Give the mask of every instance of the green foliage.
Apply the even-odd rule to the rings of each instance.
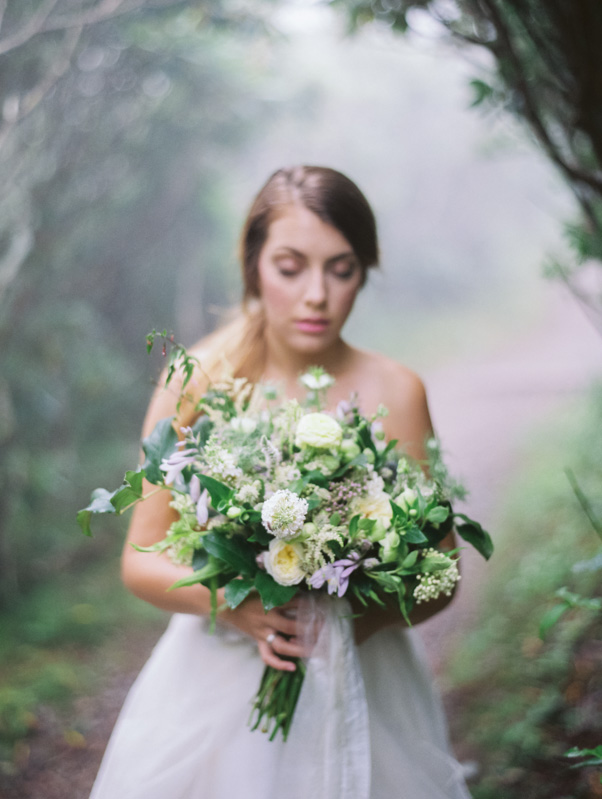
[[[602,84],[596,77],[602,71],[602,15],[599,0],[589,0],[568,6],[565,0],[452,0],[444,4],[436,0],[331,0],[332,5],[343,9],[352,30],[372,22],[383,23],[402,34],[412,30],[413,19],[427,13],[452,40],[468,48],[477,47],[488,52],[492,66],[484,69],[469,82],[473,97],[472,106],[492,111],[508,111],[524,121],[545,154],[562,173],[580,206],[582,218],[567,227],[567,236],[578,259],[578,264],[557,266],[552,272],[564,280],[577,295],[595,309],[599,321],[602,315],[602,294],[580,280],[579,265],[590,259],[602,261]]]
[[[11,763],[14,744],[36,730],[41,706],[49,706],[64,715],[66,725],[74,721],[73,699],[89,690],[93,683],[97,663],[96,650],[113,637],[118,640],[120,630],[127,630],[129,637],[146,629],[155,629],[163,623],[164,615],[130,596],[119,583],[114,551],[109,560],[99,558],[100,550],[97,542],[87,542],[93,551],[90,563],[83,564],[76,574],[64,573],[61,582],[45,581],[32,588],[13,612],[0,616],[0,774],[5,763]],[[122,655],[114,650],[108,660],[114,666]]]
[[[288,586],[282,585],[276,582],[270,575],[263,571],[257,571],[255,578],[255,585],[260,595],[263,606],[266,612],[291,600],[296,594],[298,590],[298,585]]]
[[[598,387],[586,403],[575,404],[561,425],[556,422],[533,439],[507,498],[508,503],[496,540],[496,556],[491,563],[479,622],[457,647],[449,671],[461,709],[455,719],[458,738],[466,742],[482,765],[482,775],[472,790],[475,799],[509,799],[519,794],[535,799],[556,799],[559,795],[583,799],[589,795],[588,775],[570,771],[562,756],[569,746],[585,747],[597,744],[602,735],[600,697],[602,682],[596,651],[602,631],[599,542],[562,469],[570,467],[598,512],[602,467],[602,430],[598,422],[602,411],[602,389]]]
[[[147,480],[156,485],[164,483],[164,473],[160,469],[160,465],[163,459],[169,457],[175,449],[176,443],[178,439],[172,424],[172,419],[168,418],[159,421],[149,436],[145,437],[142,443],[142,447],[146,457],[143,467]]]
[[[159,319],[192,339],[208,331],[202,310],[210,303],[226,304],[232,210],[222,200],[222,183],[236,153],[253,139],[272,115],[261,95],[262,66],[252,55],[261,42],[248,36],[261,30],[261,0],[242,13],[214,3],[166,1],[85,26],[75,39],[64,69],[28,114],[0,126],[0,181],[3,187],[0,218],[0,442],[0,608],[18,605],[33,583],[65,570],[86,543],[75,535],[72,508],[85,505],[91,484],[117,485],[125,462],[135,463],[138,431],[150,389],[148,377],[158,365],[144,354],[144,333]],[[41,32],[0,56],[3,79],[0,100],[9,111],[13,101],[23,108],[27,96],[65,55],[63,35]],[[11,3],[3,12],[0,45],[31,22],[36,3]],[[51,6],[51,19],[81,12],[82,2],[62,0]],[[147,453],[149,480],[161,482],[154,442]],[[84,526],[103,498],[96,497],[97,504],[80,518]]]

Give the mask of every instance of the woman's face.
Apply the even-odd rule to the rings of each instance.
[[[362,269],[347,239],[335,228],[301,205],[290,205],[285,208],[269,226],[268,235],[259,257],[258,267],[260,296],[263,302],[269,335],[286,347],[300,353],[319,353],[337,341],[344,323],[351,310],[357,293],[362,283]]]

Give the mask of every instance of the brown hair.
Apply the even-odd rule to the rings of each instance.
[[[311,166],[297,166],[292,168],[278,170],[268,180],[256,197],[249,211],[240,241],[240,258],[243,270],[244,300],[260,296],[258,276],[258,261],[272,221],[287,206],[299,204],[316,214],[321,220],[337,229],[349,242],[362,268],[364,282],[368,268],[376,266],[378,261],[378,244],[375,218],[368,202],[357,186],[343,174],[331,168]]]
[[[203,393],[207,380],[219,380],[224,360],[228,362],[234,375],[256,381],[260,379],[265,365],[265,322],[260,300],[258,260],[272,222],[287,206],[299,204],[316,214],[321,220],[337,229],[349,242],[362,268],[362,284],[366,278],[368,269],[378,264],[378,248],[376,224],[373,212],[361,191],[349,178],[334,169],[312,166],[297,166],[276,171],[257,194],[248,213],[240,241],[240,256],[244,288],[241,308],[233,320],[199,342],[193,350],[199,359],[205,376],[192,389],[194,393]],[[188,424],[188,414],[186,410],[180,416],[181,423]],[[186,403],[189,412],[194,405]]]

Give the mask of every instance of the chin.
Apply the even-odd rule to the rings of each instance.
[[[335,344],[339,336],[334,337],[330,335],[328,336],[304,336],[296,337],[295,341],[291,343],[291,349],[301,354],[311,355],[312,354],[320,354]]]

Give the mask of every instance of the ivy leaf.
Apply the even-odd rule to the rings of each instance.
[[[255,576],[254,584],[260,595],[264,609],[267,612],[274,608],[285,604],[293,598],[298,590],[298,585],[288,586],[284,586],[277,583],[268,573],[258,570]]]
[[[90,525],[92,514],[116,513],[115,506],[110,502],[115,492],[110,492],[103,488],[97,488],[91,495],[91,502],[88,506],[77,513],[77,521],[83,533],[91,538],[92,534]]]
[[[477,522],[472,520],[464,514],[459,513],[455,513],[453,517],[463,519],[465,524],[456,526],[456,530],[460,536],[474,547],[485,559],[489,559],[493,553],[494,547],[492,540],[488,532]]]
[[[142,483],[145,473],[143,470],[133,471],[131,470],[126,472],[123,485],[117,491],[113,492],[110,501],[116,513],[120,514],[130,506],[143,497],[142,487]]]
[[[162,460],[168,457],[175,451],[178,438],[172,426],[172,416],[158,422],[149,436],[143,439],[142,446],[146,459],[142,467],[146,474],[147,480],[153,484],[158,485],[164,483],[164,473],[159,468]]]
[[[234,609],[247,597],[254,587],[254,581],[250,579],[234,579],[226,585],[224,593],[225,600],[230,608]]]

